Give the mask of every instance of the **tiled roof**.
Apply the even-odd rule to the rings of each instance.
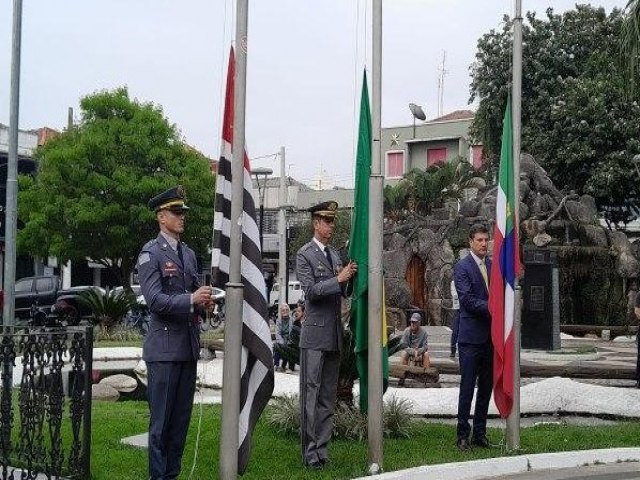
[[[457,110],[445,115],[428,121],[429,122],[440,122],[445,121],[464,120],[473,119],[475,115],[474,111],[468,110]]]
[[[42,146],[49,140],[60,134],[60,132],[47,126],[40,128],[35,130],[38,136],[38,146]]]

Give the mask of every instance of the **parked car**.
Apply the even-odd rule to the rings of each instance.
[[[104,294],[106,290],[96,286],[75,286],[62,290],[59,276],[51,276],[41,276],[27,277],[17,280],[15,284],[15,315],[18,320],[30,321],[36,324],[42,324],[42,318],[55,316],[59,317],[60,323],[68,325],[77,325],[81,319],[91,315],[89,309],[77,301],[82,292],[92,289]]]
[[[106,293],[104,288],[96,286],[75,286],[58,292],[55,303],[52,308],[52,313],[60,317],[60,323],[67,325],[78,325],[81,319],[90,317],[92,313],[88,306],[79,300],[83,292],[93,290],[102,295]]]

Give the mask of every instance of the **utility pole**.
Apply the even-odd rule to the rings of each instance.
[[[12,52],[10,92],[10,106],[6,195],[5,227],[4,286],[3,327],[13,327],[15,320],[15,289],[16,255],[17,211],[17,201],[18,187],[17,183],[18,149],[19,107],[21,44],[22,10],[22,0],[14,0],[13,17]]]
[[[284,302],[288,303],[288,288],[287,271],[288,267],[287,250],[287,227],[286,212],[288,200],[287,197],[287,179],[285,175],[285,147],[282,146],[279,153],[280,159],[280,178],[279,201],[279,219],[278,223],[279,243],[279,257],[278,280],[280,286],[278,307]]]
[[[60,265],[61,273],[62,288],[67,289],[71,287],[72,264],[70,260],[63,265]],[[67,131],[71,132],[73,128],[73,108],[69,106],[68,111],[68,118]]]

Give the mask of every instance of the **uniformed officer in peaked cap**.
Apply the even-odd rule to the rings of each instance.
[[[314,217],[335,218],[337,211],[338,206],[337,202],[333,201],[327,201],[316,205],[309,208],[308,210],[312,215]]]
[[[190,209],[185,203],[185,192],[183,187],[179,185],[179,186],[172,188],[153,197],[148,203],[149,207],[157,213],[161,210],[186,211]]]
[[[296,259],[296,273],[305,295],[305,320],[302,326],[300,341],[300,351],[301,365],[300,369],[302,458],[303,464],[310,468],[322,469],[328,461],[328,445],[332,432],[332,418],[335,406],[340,354],[343,338],[343,326],[341,320],[341,303],[346,284],[357,271],[357,265],[350,261],[344,268],[336,250],[328,246],[334,231],[334,221],[336,216],[338,205],[335,201],[327,201],[314,206],[308,209],[312,216],[314,237],[298,251]]]
[[[144,342],[143,357],[147,365],[148,379],[147,391],[150,410],[149,445],[149,473],[152,480],[178,479],[194,397],[196,377],[196,366],[200,348],[199,343],[200,315],[212,305],[212,287],[198,284],[196,257],[194,253],[179,237],[184,232],[186,207],[184,188],[178,186],[153,197],[147,204],[155,211],[160,231],[157,237],[144,245],[138,259],[137,268],[142,292],[151,314],[150,326]]]

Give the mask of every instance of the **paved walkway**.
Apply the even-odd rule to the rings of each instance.
[[[632,479],[640,478],[640,448],[624,448],[543,454],[537,454],[479,460],[419,467],[360,478],[355,480],[449,480],[522,479],[548,480],[554,478],[564,478],[573,479],[592,478],[589,475],[601,475],[594,478],[613,480]],[[556,475],[571,475],[571,471],[574,475],[565,477]],[[628,471],[634,472],[630,477]]]

